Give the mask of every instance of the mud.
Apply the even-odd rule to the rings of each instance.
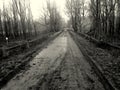
[[[83,55],[67,31],[65,31],[50,44],[37,55],[33,58],[33,60],[29,63],[30,67],[23,72],[22,72],[14,77],[14,78],[10,80],[6,86],[1,89],[2,90],[104,90],[103,86],[98,79],[98,78],[95,73],[92,69],[90,65],[85,59]]]

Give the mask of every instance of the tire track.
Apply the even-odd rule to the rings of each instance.
[[[61,62],[59,66],[54,70],[51,71],[53,72],[48,73],[44,78],[44,80],[40,80],[40,82],[36,85],[40,88],[38,88],[32,90],[104,90],[104,89],[102,85],[99,81],[97,77],[93,71],[91,67],[86,61],[81,52],[78,51],[78,47],[77,46],[74,42],[69,35],[68,33],[67,35],[68,39],[68,43],[67,52],[64,58]]]
[[[88,61],[95,73],[102,85],[104,86],[105,90],[117,90],[112,84],[109,80],[108,81],[104,75],[103,76],[102,70],[98,64],[89,56],[81,45],[80,44],[82,43],[78,43],[78,39],[79,41],[78,37],[75,36],[75,33],[71,32],[70,32],[73,37],[73,38],[76,42],[79,48],[85,57],[86,60]]]

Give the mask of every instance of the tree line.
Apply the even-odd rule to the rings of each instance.
[[[120,39],[120,35],[119,37],[120,31],[120,0],[91,0],[90,7],[90,16],[92,20],[91,31],[91,35],[92,33],[94,37],[100,40],[102,40],[108,42],[112,42],[116,40]]]
[[[30,0],[11,0],[11,1],[7,7],[3,1],[3,5],[1,9],[0,10],[0,39],[1,43],[5,41],[6,37],[10,40],[15,40],[20,39],[24,40],[28,39],[32,37],[36,37],[39,32],[39,27],[37,27],[35,26],[45,27],[48,32],[55,32],[60,30],[61,28],[62,22],[62,18],[58,9],[56,5],[56,3],[51,3],[50,0],[47,0],[46,5],[46,6],[41,13],[43,13],[43,16],[40,15],[41,20],[37,21],[39,20],[35,21],[33,18],[33,16],[31,8]],[[38,24],[40,25],[35,25]]]
[[[72,27],[76,32],[81,31],[79,32],[84,31],[83,25],[85,18],[88,18],[89,16],[90,22],[90,26],[88,34],[99,40],[101,40],[107,42],[112,42],[116,41],[120,39],[120,0],[90,0],[86,2],[84,1],[86,0],[66,0],[66,2],[67,14],[68,14],[70,18],[69,23],[71,23]],[[86,7],[86,3],[88,4]]]
[[[69,16],[70,20],[67,22],[72,25],[71,26],[75,31],[76,32],[81,32],[83,28],[83,22],[86,16],[87,11],[86,13],[87,9],[86,8],[85,1],[83,0],[66,0],[66,4],[67,14]]]
[[[60,12],[54,0],[53,2],[50,0],[46,0],[46,5],[43,9],[43,16],[41,17],[42,21],[41,24],[46,26],[46,29],[50,31],[51,32],[55,32],[61,30],[63,27],[64,26],[63,23],[65,23],[65,22],[62,17]]]
[[[3,1],[3,6],[0,10],[0,36],[2,42],[2,40],[4,41],[6,36],[7,37],[11,40],[14,39],[19,39],[21,38],[26,39],[35,33],[36,35],[36,30],[34,29],[34,25],[33,18],[30,5],[30,3],[29,1],[27,5],[25,1],[26,0],[11,0],[10,4],[8,4],[10,5],[6,7],[5,3]]]

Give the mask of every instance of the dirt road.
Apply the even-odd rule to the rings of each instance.
[[[83,55],[67,31],[65,31],[59,36],[49,44],[49,46],[42,50],[39,54],[34,57],[32,61],[28,64],[29,66],[28,68],[17,75],[7,83],[7,85],[0,90],[104,90],[103,86],[102,85],[99,81],[98,78],[87,61],[85,59]]]

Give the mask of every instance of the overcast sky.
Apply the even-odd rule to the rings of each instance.
[[[30,0],[31,2],[31,6],[34,17],[35,18],[39,18],[40,15],[43,7],[44,7],[45,3],[46,0]],[[59,9],[62,16],[64,18],[67,20],[68,19],[66,15],[65,14],[65,0],[54,0],[56,2],[58,9]],[[50,0],[52,1],[54,1],[52,0]]]
[[[44,8],[45,2],[47,0],[30,0],[31,2],[32,11],[35,19],[38,19],[41,13],[43,6]],[[65,20],[66,22],[68,19],[68,18],[65,12],[65,6],[66,0],[49,0],[51,1],[55,1],[57,5],[58,9],[59,9],[62,16]],[[90,0],[85,0],[86,3],[89,3]]]

